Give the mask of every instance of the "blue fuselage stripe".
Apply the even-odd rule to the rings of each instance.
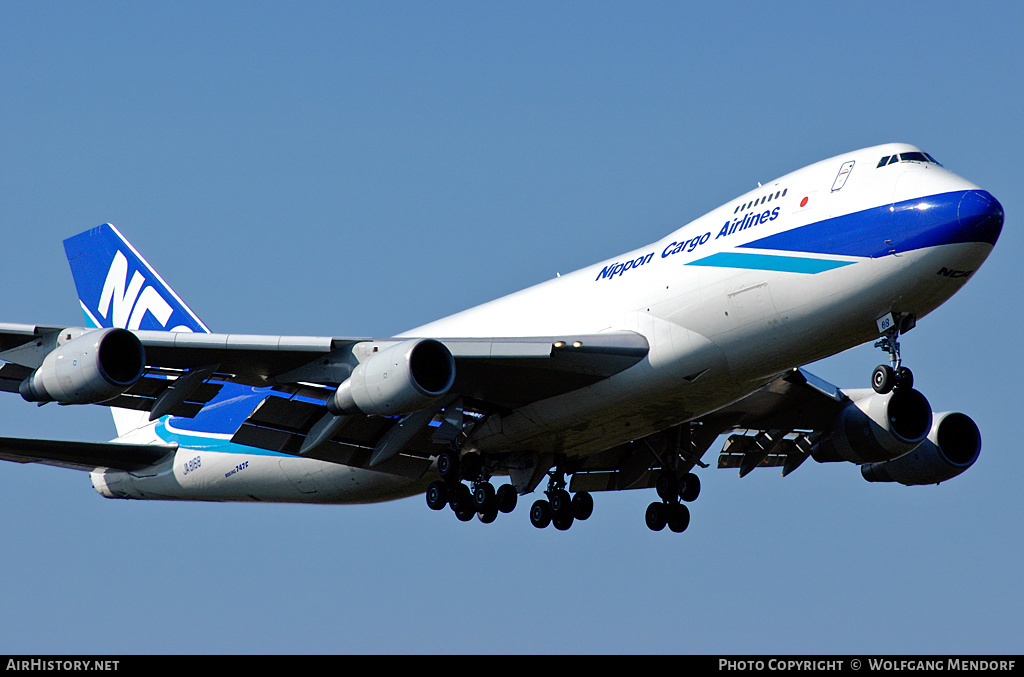
[[[744,248],[874,258],[938,245],[973,242],[994,244],[1000,233],[1003,221],[1002,207],[988,192],[972,190],[948,192],[880,206],[816,222],[740,245]]]

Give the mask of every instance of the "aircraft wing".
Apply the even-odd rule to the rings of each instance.
[[[789,371],[737,402],[699,419],[702,424],[726,432],[730,430],[761,430],[778,429],[811,431],[825,429],[831,424],[848,399],[841,389],[799,368]]]
[[[243,423],[233,433],[232,442],[282,452],[417,477],[425,471],[439,447],[460,434],[466,434],[488,415],[575,390],[611,376],[643,360],[649,349],[645,338],[633,332],[518,338],[440,338],[455,364],[455,379],[449,390],[429,405],[402,416],[370,415],[332,416],[326,403],[359,363],[412,338],[373,338],[259,336],[137,330],[133,332],[144,350],[145,366],[140,377],[120,393],[96,403],[114,407],[151,412],[151,418],[168,415],[194,418],[208,405],[230,397],[226,390],[237,384],[259,389],[260,398],[253,401],[251,388]],[[0,324],[0,390],[19,393],[24,383],[56,349],[78,339],[86,328]],[[329,434],[323,434],[324,420],[336,424]],[[319,435],[315,450],[306,440],[311,434]]]
[[[409,339],[378,339],[358,338],[209,334],[157,331],[134,331],[145,352],[145,377],[163,382],[160,386],[148,381],[128,389],[124,394],[154,400],[174,383],[190,374],[203,374],[202,384],[209,381],[239,383],[260,387],[306,384],[336,386],[350,376],[354,364],[353,351],[370,346],[375,352]],[[622,371],[645,357],[649,349],[645,337],[632,332],[611,332],[602,334],[515,338],[440,338],[456,362],[456,392],[501,407],[514,407],[582,387]],[[66,333],[67,339],[79,336],[87,329],[49,326],[0,324],[0,360],[9,363],[0,370],[0,389],[17,393],[20,382],[39,366]],[[111,406],[125,405],[116,399],[102,402]],[[149,410],[146,406],[128,407]]]
[[[833,425],[842,409],[851,401],[843,391],[802,369],[797,368],[780,375],[749,395],[723,408],[673,429],[617,446],[583,460],[573,478],[571,489],[575,491],[595,491],[654,487],[657,476],[670,456],[678,454],[681,459],[677,469],[685,473],[697,465],[707,466],[700,459],[721,435],[734,433],[726,443],[718,460],[718,468],[739,468],[741,477],[757,467],[783,467],[783,474],[790,473],[809,457],[814,442]]]

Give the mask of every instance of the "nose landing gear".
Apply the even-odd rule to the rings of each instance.
[[[871,381],[872,387],[878,394],[885,394],[900,388],[911,389],[913,385],[913,375],[910,369],[902,365],[898,338],[900,334],[909,331],[915,324],[915,317],[911,315],[902,315],[897,323],[890,314],[878,321],[880,329],[884,326],[884,336],[873,345],[889,353],[890,365],[878,365],[873,371]]]

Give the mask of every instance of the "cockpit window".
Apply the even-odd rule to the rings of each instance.
[[[916,162],[930,162],[923,152],[911,152],[907,153],[900,153],[900,161],[905,162],[911,161]]]
[[[878,168],[898,162],[913,162],[932,163],[941,166],[933,157],[926,153],[916,151],[897,154],[882,157],[876,167]]]

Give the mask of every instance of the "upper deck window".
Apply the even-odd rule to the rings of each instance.
[[[761,205],[774,199],[778,199],[781,197],[785,197],[788,191],[788,188],[778,191],[774,193],[769,193],[759,198],[746,203],[742,203],[736,206],[733,213],[736,214],[747,211],[753,207]]]

